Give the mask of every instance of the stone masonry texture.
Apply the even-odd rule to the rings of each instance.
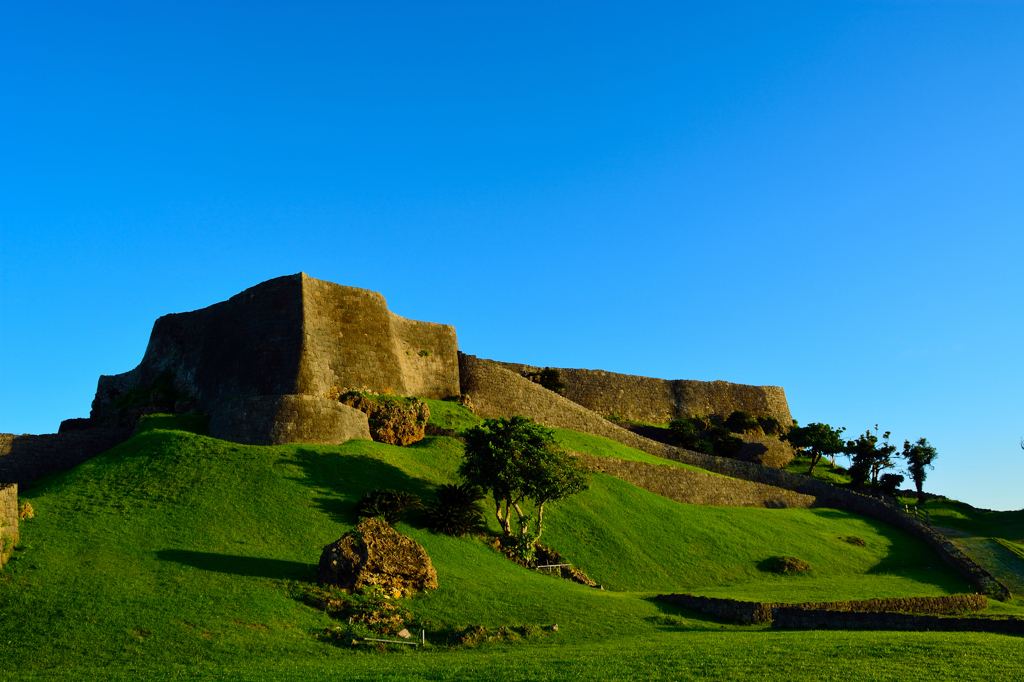
[[[654,493],[682,503],[699,505],[732,507],[797,508],[809,508],[816,502],[814,497],[772,486],[739,479],[733,479],[677,467],[620,460],[615,458],[597,457],[582,453],[574,453],[588,469],[613,476]]]
[[[301,273],[265,281],[225,301],[197,311],[163,316],[156,321],[143,360],[135,369],[120,375],[100,377],[91,416],[98,419],[104,408],[129,389],[150,384],[161,372],[171,371],[177,389],[194,397],[199,410],[210,415],[227,400],[265,396],[303,395],[334,399],[350,390],[441,399],[459,392],[457,340],[453,326],[407,320],[390,312],[381,293],[324,282]]]
[[[1015,633],[1024,633],[1024,622],[1013,618],[950,618],[937,615],[961,614],[984,611],[989,603],[984,595],[971,594],[940,597],[923,597],[876,599],[842,602],[815,602],[795,604],[753,602],[698,596],[690,594],[667,594],[657,596],[657,600],[701,612],[722,620],[742,624],[771,623],[773,628],[815,629],[819,628],[844,629],[981,631]]]
[[[19,535],[18,498],[18,486],[15,484],[4,484],[0,483],[0,536],[5,536],[13,539],[14,543],[18,543]]]
[[[310,395],[282,395],[240,398],[222,403],[211,415],[209,433],[212,437],[250,445],[277,445],[292,443],[340,444],[351,438],[370,439],[367,417],[363,412],[334,400]]]
[[[774,417],[784,425],[791,424],[792,419],[783,387],[773,386],[751,386],[720,381],[670,380],[622,374],[597,370],[565,368],[555,368],[559,373],[560,380],[565,384],[564,397],[603,416],[615,415],[624,419],[656,424],[667,423],[674,419],[700,415],[717,415],[724,418],[736,410],[742,410],[758,417]],[[513,363],[499,363],[515,373],[537,374],[543,368]]]
[[[197,311],[166,315],[156,321],[141,365],[123,375],[101,376],[93,406],[93,416],[129,388],[150,384],[159,373],[170,369],[178,389],[195,397],[199,410],[208,413],[226,400],[239,397],[300,394],[327,397],[350,390],[439,398],[458,393],[457,340],[453,326],[406,320],[390,312],[381,293],[324,282],[301,273],[265,281],[225,301]]]
[[[127,440],[132,434],[132,428],[89,428],[89,429],[65,431],[56,434],[28,435],[0,434],[0,481],[26,483],[52,473],[69,469]]]

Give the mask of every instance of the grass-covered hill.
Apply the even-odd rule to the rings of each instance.
[[[868,632],[798,632],[729,625],[650,600],[662,591],[778,601],[835,600],[875,597],[944,595],[971,590],[920,541],[877,522],[834,510],[729,509],[678,504],[608,476],[595,475],[587,492],[549,507],[544,540],[605,587],[602,591],[521,568],[475,537],[458,539],[430,533],[415,512],[397,527],[423,545],[437,570],[440,589],[402,602],[436,630],[434,647],[383,653],[338,647],[317,637],[339,624],[300,597],[313,582],[321,548],[355,526],[355,501],[374,488],[404,490],[428,499],[435,485],[454,481],[463,446],[453,437],[430,437],[405,449],[357,439],[340,446],[243,446],[202,436],[202,419],[157,416],[134,438],[73,470],[43,479],[22,495],[37,515],[22,525],[22,543],[0,575],[0,680],[144,679],[348,680],[547,679],[894,679],[1024,679],[1024,639],[993,634]],[[487,643],[474,647],[442,647],[442,633],[470,626],[553,625],[560,627],[517,643]],[[559,431],[564,446],[593,454],[675,465],[603,439]],[[455,404],[431,402],[432,422],[447,428],[463,429],[477,418]],[[807,575],[779,576],[762,570],[766,560],[779,555],[799,556],[814,568]],[[1021,601],[991,606],[990,611],[1024,614]],[[863,547],[846,541],[851,535],[866,541]]]

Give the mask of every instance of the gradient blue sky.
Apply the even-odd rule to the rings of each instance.
[[[1024,508],[1024,365],[1024,3],[300,3],[1,3],[0,8],[0,432],[53,432],[64,418],[87,415],[98,376],[135,367],[157,316],[208,306],[268,278],[303,271],[321,279],[380,291],[401,316],[456,325],[463,351],[503,360],[646,375],[784,386],[795,418],[846,426],[851,437],[877,423],[898,441],[928,437],[940,455],[925,487],[989,509]]]

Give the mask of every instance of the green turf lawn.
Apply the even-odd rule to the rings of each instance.
[[[544,539],[607,588],[598,590],[519,568],[474,538],[455,539],[426,532],[415,513],[397,527],[424,545],[438,571],[440,589],[407,602],[418,614],[449,627],[559,623],[559,630],[518,645],[492,644],[457,650],[439,646],[393,653],[355,652],[317,641],[313,635],[337,623],[295,598],[313,579],[321,548],[353,527],[355,500],[374,487],[406,490],[427,498],[435,484],[453,481],[463,448],[456,439],[435,436],[405,449],[356,439],[340,446],[247,447],[168,427],[204,430],[203,421],[171,417],[148,420],[132,440],[74,469],[42,480],[22,495],[38,515],[22,525],[22,543],[0,575],[0,679],[297,679],[799,679],[1020,679],[1024,674],[1024,639],[984,634],[857,632],[776,632],[765,628],[727,625],[649,600],[657,592],[677,591],[777,601],[951,594],[968,586],[919,541],[876,522],[833,510],[728,509],[677,504],[605,475],[594,476],[589,491],[548,508]],[[779,553],[803,558],[815,568],[809,575],[782,577],[760,571],[761,562]],[[842,540],[851,534],[866,540],[866,548]],[[451,410],[452,421],[468,420],[463,411]],[[1006,612],[1024,612],[1012,603]]]

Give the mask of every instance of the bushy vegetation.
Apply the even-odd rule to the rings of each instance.
[[[669,427],[681,447],[692,450],[721,457],[733,458],[738,455],[744,443],[734,433],[721,418],[714,416],[698,416],[677,419],[670,422]],[[733,420],[733,425],[749,424],[742,416]],[[735,417],[737,413],[733,413],[730,418]],[[759,431],[761,426],[755,426]],[[756,420],[752,421],[756,425]]]
[[[402,491],[388,490],[373,490],[362,497],[356,504],[356,515],[358,519],[381,517],[391,526],[403,520],[406,511],[410,509],[417,509],[423,506],[419,498],[414,494]]]
[[[540,538],[543,528],[545,506],[586,490],[589,473],[577,460],[557,446],[553,430],[522,416],[509,418],[487,419],[484,423],[465,432],[465,458],[459,468],[459,474],[469,483],[490,493],[494,501],[496,518],[506,536],[516,535],[524,552]],[[531,515],[523,510],[527,501],[536,508],[535,530],[531,530]]]

